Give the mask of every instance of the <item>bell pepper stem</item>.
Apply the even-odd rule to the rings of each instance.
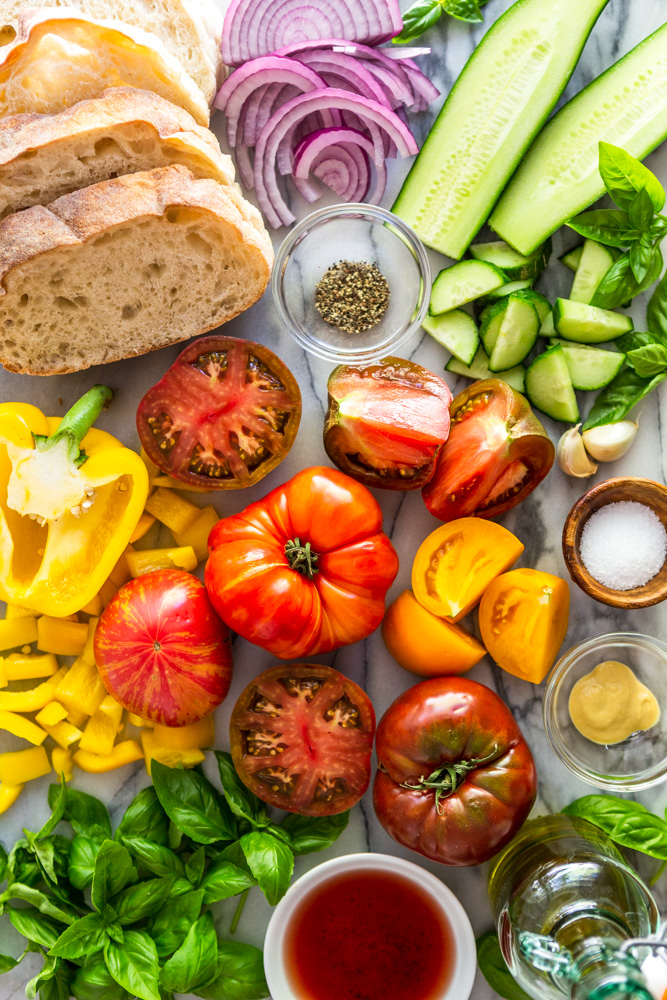
[[[70,458],[77,467],[82,465],[87,459],[85,452],[80,448],[81,442],[95,422],[105,405],[109,403],[113,397],[113,391],[108,387],[101,385],[95,385],[82,396],[70,409],[63,418],[57,430],[48,437],[41,435],[34,435],[35,447],[42,452],[47,451],[63,439],[67,439]]]
[[[247,889],[241,893],[230,927],[230,933],[233,934],[235,933],[247,899],[249,890]]]

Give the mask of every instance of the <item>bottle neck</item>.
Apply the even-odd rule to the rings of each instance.
[[[573,1000],[652,1000],[652,995],[648,992],[644,978],[636,964],[629,956],[612,953],[603,958],[601,956],[586,970],[582,971],[580,979],[574,984],[571,995]]]

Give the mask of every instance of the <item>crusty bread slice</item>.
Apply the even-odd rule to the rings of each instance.
[[[62,373],[141,354],[186,339],[219,326],[253,304],[262,295],[269,277],[274,255],[258,214],[231,188],[209,179],[197,179],[184,166],[168,166],[103,182],[62,197],[48,207],[36,206],[9,216],[0,223],[0,361],[8,370],[38,375]]]
[[[80,101],[99,96],[107,87],[130,86],[151,91],[188,111],[200,125],[208,126],[209,108],[203,93],[177,60],[155,35],[117,21],[96,21],[70,8],[44,9],[24,13],[19,18],[17,35],[13,43],[0,49],[0,116],[27,113],[55,113]]]
[[[67,0],[0,0],[0,46],[13,41],[16,36],[20,15],[28,9],[51,7],[75,7],[88,17],[104,20],[117,20],[152,33],[160,39],[171,54],[178,58],[187,72],[203,92],[210,105],[214,96],[222,67],[221,44],[223,13],[213,0],[72,0],[68,5]]]
[[[179,163],[189,168],[195,176],[212,178],[224,184],[234,184],[234,167],[230,156],[222,154],[217,138],[209,131],[199,126],[186,111],[147,91],[130,88],[113,88],[105,91],[101,97],[81,102],[55,115],[26,114],[0,118],[0,220],[11,212],[37,205],[47,205],[63,195],[98,182],[122,175]]]

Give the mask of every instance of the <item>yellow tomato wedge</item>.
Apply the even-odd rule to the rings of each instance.
[[[411,590],[405,590],[387,610],[382,626],[383,637],[388,650],[397,662],[406,669],[425,677],[461,674],[470,669],[484,657],[486,650],[474,637],[461,627],[435,615],[419,604]]]

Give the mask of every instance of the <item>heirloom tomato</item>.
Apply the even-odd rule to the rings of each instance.
[[[161,570],[140,576],[121,587],[102,613],[95,635],[94,652],[101,678],[108,691],[127,710],[147,720],[166,726],[190,725],[215,709],[228,693],[232,675],[232,655],[228,629],[216,614],[204,587],[198,579],[188,573],[177,570]]]
[[[213,335],[192,342],[178,357],[159,382],[144,395],[137,410],[137,428],[143,446],[150,460],[163,472],[185,483],[211,489],[235,489],[253,485],[279,464],[290,450],[297,433],[301,412],[301,397],[297,382],[285,364],[268,347],[249,341]]]
[[[338,471],[321,466],[306,469],[240,513],[220,520],[211,532],[205,578],[210,598],[224,622],[241,636],[285,660],[325,652],[367,637],[378,627],[384,615],[386,593],[396,576],[399,561],[389,539],[382,531],[382,511],[369,490]]]
[[[465,673],[484,657],[486,650],[474,637],[462,628],[435,615],[420,604],[411,590],[405,590],[388,609],[382,622],[382,632],[386,647],[395,660],[404,668],[422,676],[438,676]]]
[[[515,506],[537,487],[551,469],[555,455],[555,449],[548,435],[523,396],[498,379],[488,379],[472,384],[452,401],[450,435],[439,456],[434,475],[422,492],[428,510],[440,520],[448,521],[467,516],[494,517]]]
[[[491,689],[462,677],[445,677],[423,681],[396,698],[379,723],[376,738],[378,765],[373,788],[374,809],[385,830],[399,843],[435,861],[454,866],[469,866],[487,861],[508,843],[528,816],[536,795],[537,781],[533,757],[508,707]]]
[[[270,668],[254,679],[241,694],[232,712],[230,734],[233,761],[238,774],[247,787],[265,802],[276,807],[308,816],[332,815],[348,809],[361,798],[369,785],[371,756],[375,726],[375,715],[369,698],[361,688],[333,668],[316,664],[289,664]]]
[[[449,433],[451,393],[443,379],[416,363],[398,358],[391,357],[362,366],[338,366],[328,379],[329,406],[324,426],[324,446],[331,460],[344,472],[368,486],[404,491],[420,488],[433,476],[437,456]]]

